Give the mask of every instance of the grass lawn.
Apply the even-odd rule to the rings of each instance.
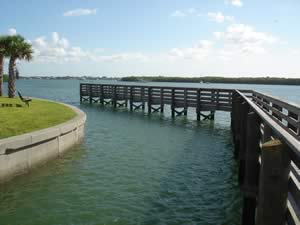
[[[14,98],[0,97],[0,139],[8,137],[22,134],[56,125],[72,119],[76,114],[73,110],[61,104],[51,102],[44,100],[39,100],[33,99],[28,108],[19,98]],[[10,103],[15,105],[12,107],[1,107],[1,103]],[[16,107],[15,104],[22,104],[23,107]]]

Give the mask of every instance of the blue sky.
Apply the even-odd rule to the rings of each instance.
[[[300,76],[300,65],[298,61],[300,54],[300,45],[299,41],[300,31],[297,27],[300,21],[300,0],[294,0],[266,0],[262,1],[254,0],[209,0],[205,1],[193,0],[112,0],[108,1],[92,0],[51,0],[46,1],[34,0],[1,0],[0,34],[20,34],[33,44],[35,55],[33,62],[19,62],[20,71],[22,75],[48,75],[61,76],[65,75],[116,76],[136,75],[197,76],[205,75],[240,76],[273,76],[296,77]]]

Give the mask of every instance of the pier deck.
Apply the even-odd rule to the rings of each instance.
[[[100,84],[82,83],[80,87],[80,102],[110,104],[114,107],[129,107],[130,110],[147,109],[148,113],[163,112],[166,106],[170,106],[172,117],[186,115],[190,107],[196,109],[197,120],[206,119],[214,120],[214,111],[231,112],[231,124],[234,146],[234,155],[239,163],[239,182],[243,197],[242,225],[282,225],[287,224],[300,225],[300,219],[300,107],[275,97],[251,90],[216,89],[157,86]]]

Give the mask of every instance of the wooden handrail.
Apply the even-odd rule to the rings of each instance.
[[[246,176],[245,181],[253,179],[253,171],[260,171],[259,185],[254,186],[246,183],[241,183],[244,197],[243,214],[243,225],[253,224],[254,219],[256,218],[255,225],[271,225],[276,224],[281,225],[286,224],[298,224],[300,216],[299,205],[300,188],[299,181],[300,155],[300,145],[299,136],[282,123],[283,118],[288,121],[289,116],[282,113],[284,109],[294,112],[292,116],[298,124],[299,122],[299,106],[285,102],[277,98],[273,97],[257,92],[252,92],[261,98],[259,101],[254,97],[251,99],[238,90],[234,92],[233,118],[233,129],[235,145],[240,146],[241,141],[246,139],[247,145],[253,147],[247,148],[248,154],[243,158],[239,158],[240,165],[246,164],[251,166],[242,167],[239,171]],[[255,113],[259,121],[253,129],[253,123],[248,125],[247,133],[242,133],[241,128],[243,120],[238,118],[246,115],[250,118],[251,113]],[[261,123],[263,126],[263,132],[260,138],[261,147],[260,151],[250,143],[257,139],[257,130],[261,130]],[[266,155],[259,160],[257,159],[260,164],[253,162],[253,155],[259,154],[259,151]],[[244,103],[249,105],[248,111],[243,112],[240,109]],[[273,116],[273,108],[280,110],[282,114]],[[266,149],[270,144],[277,143],[275,149]],[[238,148],[239,155],[244,149]],[[271,219],[267,219],[271,214],[274,215]],[[279,204],[275,207],[271,207],[272,204]],[[250,219],[252,223],[246,222]],[[262,167],[259,165],[268,165]],[[286,206],[288,210],[285,212]],[[281,163],[286,162],[286,164]]]
[[[256,104],[242,93],[240,91],[236,90],[236,91],[250,106],[259,116],[272,130],[276,135],[276,136],[284,142],[290,147],[293,152],[294,158],[298,158],[299,160],[297,166],[300,167],[300,142],[296,138],[292,136],[290,132],[289,132],[281,126],[271,117],[267,114]]]

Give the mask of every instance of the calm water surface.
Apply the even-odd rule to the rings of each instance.
[[[72,104],[79,107],[87,113],[86,135],[84,142],[62,157],[8,183],[0,186],[0,224],[83,224],[118,224],[122,225],[189,224],[233,225],[239,223],[241,199],[237,181],[237,170],[236,163],[233,159],[233,149],[229,127],[229,115],[225,113],[217,113],[215,122],[195,122],[195,112],[189,112],[188,118],[179,117],[174,120],[170,119],[170,111],[166,110],[164,115],[156,114],[149,116],[141,111],[132,113],[125,109],[113,109],[109,107],[83,105],[79,105],[79,81],[59,81],[30,80],[26,81],[18,81],[18,89],[25,95],[47,98]],[[209,84],[208,87],[237,88],[252,88],[278,96],[300,103],[300,88],[289,86]],[[163,83],[163,85],[196,86],[205,86],[202,84],[172,84]]]

